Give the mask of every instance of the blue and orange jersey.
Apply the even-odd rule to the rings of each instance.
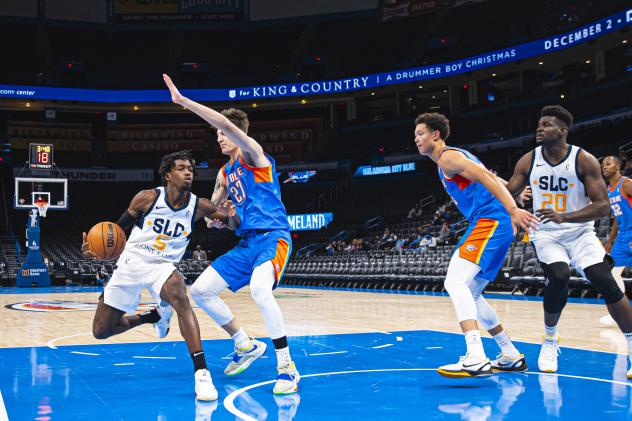
[[[241,220],[241,224],[236,231],[236,235],[241,235],[249,231],[266,230],[290,230],[286,210],[281,200],[280,188],[276,174],[275,162],[270,156],[266,156],[270,163],[268,167],[257,168],[247,165],[241,157],[235,162],[229,162],[221,168],[226,180],[228,193],[236,207],[236,211]]]
[[[492,195],[481,183],[472,181],[458,174],[450,178],[446,177],[441,169],[438,167],[439,176],[445,189],[463,215],[470,221],[483,217],[493,218],[499,214],[509,216],[501,202]],[[441,154],[447,150],[455,150],[461,152],[469,159],[480,165],[483,165],[479,159],[468,151],[459,148],[451,147],[446,147],[441,150]]]
[[[632,197],[626,196],[623,187],[623,183],[628,182],[628,183],[632,182],[632,179],[622,176],[614,187],[615,188],[609,187],[608,192],[609,199],[612,212],[617,221],[619,232],[632,232]]]

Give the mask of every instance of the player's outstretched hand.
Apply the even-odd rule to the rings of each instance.
[[[523,209],[516,208],[510,214],[513,225],[519,226],[526,232],[537,229],[538,223],[540,222],[539,218],[528,211]]]
[[[83,234],[83,240],[81,248],[82,254],[86,257],[90,259],[95,259],[96,257],[92,251],[91,251],[87,242],[87,235],[84,231]]]
[[[565,222],[563,214],[558,213],[551,209],[547,208],[543,208],[536,211],[536,215],[541,219],[542,223],[553,222],[559,224]]]
[[[207,217],[205,217],[206,225],[207,223],[207,228],[213,228],[222,229],[226,227],[226,224],[219,219],[211,219]]]
[[[175,85],[169,76],[165,74],[163,74],[163,79],[168,88],[170,92],[172,101],[177,104],[181,105],[181,102],[184,98]]]
[[[532,196],[531,186],[526,186],[520,194],[519,197],[519,201],[523,203],[527,202]]]

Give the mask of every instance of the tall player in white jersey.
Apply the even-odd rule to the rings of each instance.
[[[594,156],[578,147],[567,143],[567,138],[573,118],[570,112],[559,106],[547,106],[542,109],[536,133],[537,147],[519,160],[507,188],[515,197],[528,183],[532,191],[534,211],[542,219],[538,230],[530,234],[538,259],[542,266],[548,282],[544,290],[544,311],[545,333],[538,361],[540,372],[556,372],[558,368],[559,339],[557,325],[563,309],[567,301],[570,264],[582,270],[586,277],[603,297],[609,312],[627,339],[629,352],[632,356],[632,308],[610,272],[610,267],[605,258],[605,251],[596,236],[593,227],[595,218],[609,216],[609,203],[606,185],[602,179],[599,164]]]
[[[155,323],[160,338],[167,335],[170,319],[174,308],[178,316],[179,325],[194,364],[196,398],[200,400],[216,400],[218,395],[206,366],[198,322],[189,302],[183,277],[174,264],[180,261],[185,252],[196,221],[204,217],[219,218],[234,230],[239,221],[234,216],[234,210],[229,207],[218,208],[207,199],[198,198],[190,191],[194,172],[194,161],[189,151],[171,153],[163,157],[159,171],[162,179],[162,187],[139,192],[132,200],[127,210],[116,223],[124,229],[134,226],[124,249],[117,262],[112,276],[99,300],[93,323],[93,335],[98,339],[105,339],[146,323]],[[137,315],[123,316],[136,310],[140,300],[140,293],[143,288],[148,288],[153,296],[161,298],[162,303],[156,309]],[[87,257],[94,257],[88,246],[84,232],[82,250]]]

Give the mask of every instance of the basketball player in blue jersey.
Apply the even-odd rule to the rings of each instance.
[[[567,143],[567,137],[572,126],[573,118],[571,113],[563,107],[555,105],[542,107],[535,138],[537,147],[519,159],[506,189],[516,196],[526,185],[531,184],[534,211],[541,219],[538,230],[530,234],[538,260],[541,264],[547,281],[543,294],[544,322],[544,337],[538,360],[539,370],[545,372],[558,372],[559,337],[557,326],[568,297],[568,286],[571,264],[580,270],[604,299],[608,310],[627,340],[629,354],[632,359],[632,307],[613,277],[605,252],[594,231],[594,220],[609,215],[607,188],[601,175],[599,163],[595,157],[581,148]],[[632,379],[632,368],[627,376]]]
[[[299,374],[290,356],[282,313],[272,293],[282,276],[291,252],[291,240],[285,207],[281,201],[279,184],[275,174],[275,164],[273,159],[265,154],[261,146],[247,134],[249,124],[247,116],[242,110],[229,109],[220,113],[182,96],[169,77],[162,75],[170,91],[173,102],[190,110],[205,120],[217,129],[218,141],[223,154],[231,158],[219,171],[211,201],[219,207],[229,196],[242,222],[235,233],[242,238],[237,247],[217,259],[200,275],[191,288],[192,298],[233,338],[235,345],[235,355],[225,370],[226,375],[236,375],[242,372],[265,352],[266,343],[252,339],[239,324],[228,307],[219,297],[220,292],[227,288],[234,292],[249,284],[253,299],[259,307],[276,351],[278,374],[273,393],[279,395],[291,394],[298,390]],[[222,227],[212,220],[209,226]]]
[[[602,174],[609,184],[608,194],[610,203],[611,212],[614,217],[614,221],[609,235],[604,247],[606,252],[610,254],[614,261],[614,266],[612,270],[612,274],[620,289],[625,293],[625,285],[622,276],[622,272],[626,266],[632,267],[632,180],[627,177],[621,175],[621,159],[615,156],[608,156],[602,160]],[[608,325],[615,323],[610,316],[606,316],[600,320],[605,324]]]
[[[173,310],[177,312],[180,330],[184,338],[194,364],[195,390],[197,399],[208,401],[217,400],[218,396],[207,367],[201,342],[198,322],[188,300],[184,278],[174,265],[181,260],[187,246],[196,221],[204,217],[220,219],[234,229],[238,223],[238,218],[233,216],[236,212],[228,206],[217,207],[208,199],[198,198],[190,192],[194,173],[194,161],[189,151],[171,153],[162,158],[160,169],[163,187],[139,192],[132,200],[128,208],[116,224],[126,230],[133,226],[132,231],[118,260],[112,276],[99,300],[93,323],[93,336],[98,339],[105,339],[146,323],[155,323],[160,337],[166,336]],[[136,310],[140,300],[140,293],[143,288],[148,288],[154,297],[159,296],[167,305],[160,304],[156,309],[137,315],[123,316]],[[82,252],[88,257],[94,258],[83,233]]]
[[[490,376],[493,371],[527,371],[527,365],[523,356],[515,347],[504,330],[496,313],[482,295],[485,286],[495,279],[513,239],[516,224],[526,230],[534,227],[538,219],[527,211],[518,208],[513,198],[498,178],[483,166],[479,159],[465,150],[446,146],[445,140],[450,134],[449,120],[439,113],[427,113],[419,115],[415,122],[415,142],[421,155],[427,156],[437,164],[440,179],[458,208],[469,221],[469,227],[459,242],[451,258],[444,285],[451,299],[466,341],[467,353],[458,363],[441,366],[438,371],[441,375],[454,378],[463,377]],[[477,319],[495,339],[501,350],[500,355],[492,363],[486,356],[482,344]]]

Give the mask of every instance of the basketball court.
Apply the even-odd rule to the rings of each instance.
[[[290,346],[302,376],[298,393],[281,397],[272,395],[276,361],[262,319],[247,290],[222,295],[251,333],[270,344],[266,355],[238,377],[225,377],[223,369],[232,355],[232,343],[204,312],[196,308],[208,363],[221,398],[215,403],[202,403],[194,399],[190,360],[174,319],[168,338],[157,340],[151,326],[143,326],[107,340],[98,342],[91,335],[91,325],[100,287],[72,288],[55,287],[32,289],[3,288],[0,297],[1,330],[6,333],[0,339],[0,387],[4,408],[10,420],[95,419],[286,419],[391,419],[419,414],[428,419],[534,419],[571,417],[626,419],[632,415],[632,382],[626,381],[626,343],[617,328],[602,328],[598,322],[606,308],[592,299],[571,299],[560,323],[562,351],[557,374],[539,373],[536,365],[541,332],[541,300],[491,293],[490,300],[531,368],[525,373],[501,373],[487,379],[446,379],[437,374],[435,369],[465,352],[448,296],[443,294],[375,292],[310,288],[280,287],[275,294],[286,318]],[[498,350],[493,340],[485,339],[484,344],[490,357]],[[138,308],[145,309],[153,304],[147,294]]]

